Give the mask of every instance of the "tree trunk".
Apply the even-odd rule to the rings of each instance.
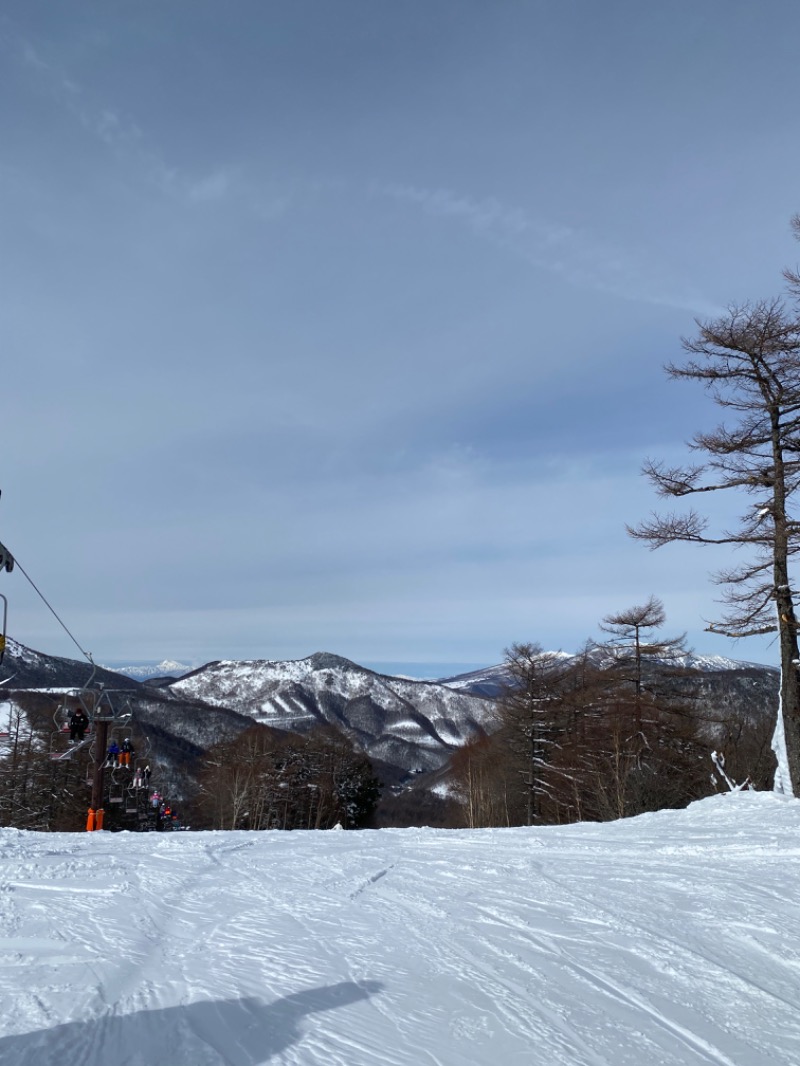
[[[780,787],[800,797],[800,678],[798,674],[799,658],[797,624],[789,575],[789,540],[783,443],[778,411],[771,411],[774,472],[774,519],[773,568],[781,663],[780,715],[776,728],[782,729],[783,737],[777,737],[777,756],[782,738],[786,755],[786,768],[782,768],[779,761],[778,776],[788,770],[789,781],[780,781]]]

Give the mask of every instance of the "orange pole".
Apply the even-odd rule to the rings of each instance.
[[[86,827],[86,831],[90,832],[95,830],[96,820],[96,816],[94,808],[89,808],[88,813]]]

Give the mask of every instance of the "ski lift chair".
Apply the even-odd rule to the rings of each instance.
[[[56,733],[60,733],[69,732],[68,720],[72,710],[69,705],[69,698],[68,694],[64,693],[56,707],[53,715],[53,719]]]
[[[0,664],[2,662],[6,646],[7,618],[7,599],[4,595],[0,594],[0,598],[3,602],[2,632],[0,635]],[[14,561],[13,557],[6,547],[0,543],[0,569],[9,572],[13,571]]]
[[[82,748],[93,739],[91,717],[87,714],[89,722],[82,741],[71,743],[68,747],[64,747],[60,740],[71,731],[68,722],[72,712],[80,707],[85,711],[86,709],[79,693],[64,693],[53,714],[54,730],[51,734],[50,754],[53,759],[69,758],[72,753]]]
[[[0,600],[2,600],[2,630],[0,633],[0,664],[2,663],[6,647],[6,642],[7,620],[8,606],[7,597],[0,593]],[[0,549],[2,549],[1,544]]]
[[[144,768],[149,764],[150,760],[152,747],[150,739],[145,733],[137,733],[137,744],[134,755],[131,762],[131,769],[134,775],[138,772],[143,772]],[[139,787],[145,787],[144,785]]]
[[[81,696],[84,706],[92,721],[113,721],[116,717],[110,693],[103,688],[99,691],[92,689],[82,690]]]
[[[108,800],[109,804],[121,805],[124,800],[124,792],[125,790],[123,782],[116,780],[116,772],[114,769],[111,774],[108,789],[109,793]]]

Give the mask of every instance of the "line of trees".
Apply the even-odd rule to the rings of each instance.
[[[463,747],[452,759],[453,775],[466,826],[554,824],[585,820],[609,820],[670,807],[681,807],[722,787],[710,756],[713,750],[726,752],[728,775],[768,788],[775,767],[769,743],[772,725],[764,716],[751,717],[746,706],[724,706],[702,689],[697,675],[685,668],[685,638],[659,635],[665,620],[663,605],[652,596],[646,603],[606,617],[602,624],[607,641],[588,643],[577,657],[546,653],[536,644],[514,644],[505,655],[509,682],[498,703],[500,725],[496,732]]]
[[[322,728],[303,735],[283,732],[256,724],[234,740],[215,745],[207,753],[199,780],[199,791],[192,805],[192,824],[218,829],[330,829],[338,823],[344,828],[357,828],[368,824],[378,801],[381,787],[367,756],[355,750],[342,734],[331,728]]]
[[[40,831],[69,831],[85,824],[89,793],[88,778],[88,754],[82,753],[74,758],[54,761],[51,756],[52,741],[54,730],[53,713],[55,706],[52,698],[33,692],[16,694],[15,702],[7,701],[9,717],[1,724],[8,733],[0,743],[0,825]]]
[[[332,828],[338,821],[345,829],[368,825],[380,797],[381,785],[367,756],[354,750],[350,742],[334,728],[320,729],[302,736],[255,725],[235,738],[211,746],[195,770],[195,794],[185,796],[180,805],[183,822],[195,828],[246,829]],[[0,738],[0,825],[40,831],[76,831],[84,828],[92,778],[92,750],[90,744],[64,759],[53,759],[52,752],[64,750],[67,737],[58,730],[53,716],[58,702],[46,693],[16,691],[8,702],[8,718],[0,724],[6,735]],[[118,770],[116,782],[107,770],[107,828],[144,828],[139,807],[147,806],[148,790],[140,791],[135,816],[128,816],[127,788],[134,772]],[[134,730],[130,730],[140,751],[143,747]],[[110,792],[119,792],[115,805]]]
[[[91,800],[96,749],[91,733],[87,742],[70,751],[68,747],[69,733],[59,697],[38,690],[14,690],[6,693],[5,712],[0,728],[0,825],[39,831],[75,831],[84,829]],[[118,732],[131,738],[138,757],[128,769],[105,769],[103,807],[105,812],[104,827],[110,829],[138,830],[157,828],[156,813],[147,802],[149,790],[144,787],[133,789],[132,784],[136,768],[156,760],[142,756],[148,746],[142,734],[133,722],[127,722],[112,732],[111,739],[119,739]],[[151,789],[159,786],[158,774],[151,781]]]

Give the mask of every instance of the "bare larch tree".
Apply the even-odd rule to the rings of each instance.
[[[686,655],[685,635],[673,637],[656,637],[653,632],[665,624],[666,616],[663,603],[652,594],[645,604],[632,606],[620,612],[605,616],[600,625],[601,630],[609,635],[608,641],[595,645],[598,651],[605,654],[610,660],[609,666],[615,675],[633,686],[638,728],[641,728],[641,704],[644,667],[649,662],[658,662],[665,666],[674,665]]]
[[[570,658],[544,651],[538,643],[514,643],[505,653],[504,663],[510,680],[500,697],[498,708],[502,735],[510,752],[517,757],[526,799],[525,824],[532,825],[539,820],[541,797],[547,794],[546,770],[552,757],[552,750],[562,730],[561,718],[563,711],[563,685],[572,668]]]
[[[709,520],[693,509],[657,516],[627,531],[655,548],[674,542],[733,546],[747,551],[745,561],[716,575],[716,580],[725,587],[726,610],[709,629],[735,638],[777,631],[780,654],[781,696],[775,739],[779,779],[775,785],[800,797],[800,685],[795,591],[790,580],[790,560],[800,548],[800,525],[792,508],[800,480],[800,320],[779,299],[732,307],[719,319],[698,324],[697,338],[682,340],[690,359],[684,365],[667,365],[668,377],[702,382],[718,405],[731,414],[730,421],[709,432],[696,433],[688,448],[703,457],[701,462],[673,468],[649,459],[643,469],[661,497],[676,498],[726,490],[741,492],[750,502],[732,530],[712,531]]]

